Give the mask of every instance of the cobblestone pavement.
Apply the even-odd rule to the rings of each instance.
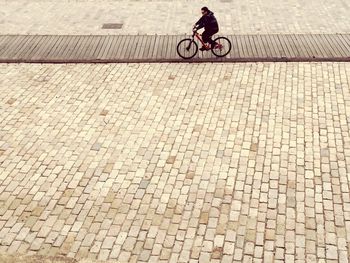
[[[193,24],[200,17],[200,7],[207,4],[216,14],[221,26],[221,33],[226,34],[287,33],[350,33],[350,5],[348,0],[286,0],[282,1],[270,0],[247,0],[243,1],[229,0],[219,0],[203,1],[195,0],[187,1],[183,0],[165,1],[101,1],[61,0],[57,1],[27,0],[12,1],[8,0],[0,0],[0,33],[5,34],[147,34],[182,34],[189,33]],[[123,28],[119,30],[101,29],[103,23],[124,23]]]
[[[291,262],[348,262],[350,235],[350,202],[349,187],[350,141],[349,133],[350,95],[350,63],[260,63],[256,64],[181,64],[36,65],[20,64],[0,64],[0,253],[17,253],[47,255],[66,255],[70,257],[97,259],[117,259],[121,262],[236,262]]]

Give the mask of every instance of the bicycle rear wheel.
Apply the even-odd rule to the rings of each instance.
[[[219,37],[215,39],[214,39],[216,46],[212,49],[212,53],[216,56],[219,57],[223,57],[227,55],[231,51],[232,45],[229,39],[225,37]]]
[[[180,57],[184,59],[190,59],[194,57],[197,54],[198,50],[198,46],[196,42],[189,38],[188,38],[180,41],[177,46],[177,52]]]

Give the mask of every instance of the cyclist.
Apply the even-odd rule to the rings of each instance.
[[[201,7],[202,16],[194,26],[194,30],[196,30],[200,29],[204,27],[205,31],[202,34],[202,38],[204,43],[208,43],[210,44],[212,49],[216,46],[215,40],[214,42],[211,37],[219,31],[219,28],[218,23],[215,17],[213,12],[208,9],[208,7],[203,7],[202,9]],[[204,46],[203,46],[199,49],[202,51],[209,50]]]

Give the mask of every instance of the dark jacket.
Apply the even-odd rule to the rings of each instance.
[[[209,11],[210,12],[206,15],[203,15],[198,21],[196,24],[197,25],[197,29],[205,28],[205,30],[209,30],[209,31],[213,30],[215,31],[219,30],[218,22],[217,21],[215,17],[213,12]]]

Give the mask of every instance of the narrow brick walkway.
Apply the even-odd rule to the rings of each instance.
[[[193,60],[184,60],[179,57],[176,52],[177,43],[186,36],[178,35],[109,35],[81,36],[39,35],[0,35],[0,63],[17,63],[21,62],[32,63],[96,63],[101,62],[105,63],[124,62],[247,62],[260,62],[269,61],[274,62],[293,61],[297,62],[312,61],[350,61],[350,34],[313,34],[305,35],[299,34],[273,35],[232,35],[228,36],[232,43],[233,47],[229,55],[222,59],[218,59],[209,52],[200,52]]]

